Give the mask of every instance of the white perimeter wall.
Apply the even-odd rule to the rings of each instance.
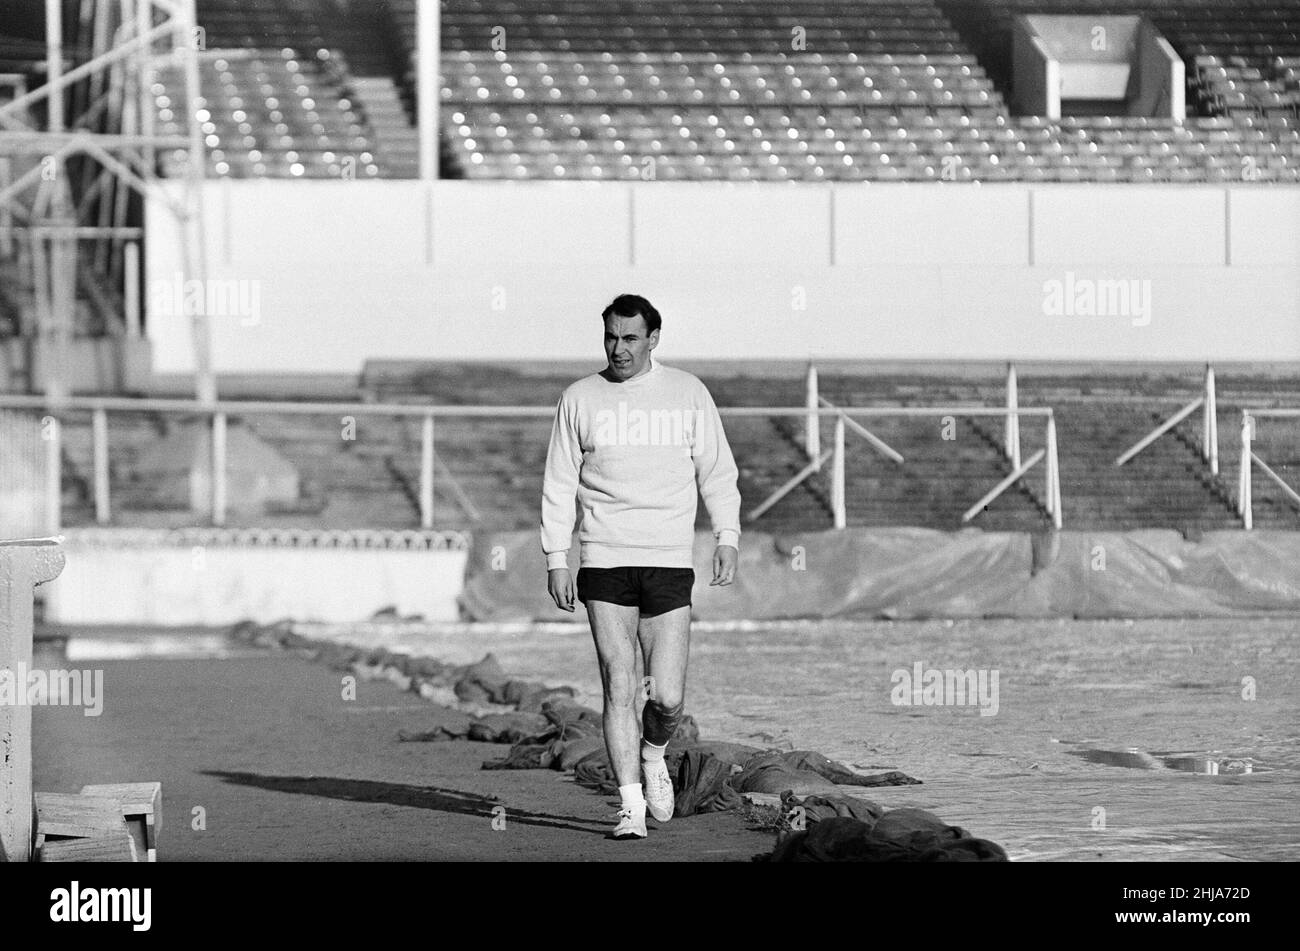
[[[458,620],[456,598],[463,586],[466,552],[368,549],[205,547],[199,559],[191,548],[164,545],[80,546],[71,538],[65,546],[66,566],[60,577],[41,589],[46,597],[49,620],[65,624],[227,625],[246,620],[268,623],[287,618],[343,623],[369,619],[377,610],[392,606],[402,615],[422,614],[427,620]]]
[[[1275,186],[897,185],[794,186],[781,184],[420,182],[392,181],[231,181],[210,183],[205,194],[210,278],[257,282],[258,313],[213,318],[215,371],[359,371],[365,358],[510,359],[600,358],[599,311],[617,292],[633,291],[651,298],[666,318],[660,354],[665,359],[836,357],[870,359],[1300,360],[1300,188]],[[178,274],[181,248],[171,214],[152,204],[148,211],[146,319],[159,373],[193,369],[189,320],[150,311],[155,284]],[[1150,282],[1151,321],[1134,316],[1049,315],[1044,311],[1045,283],[1067,279]]]

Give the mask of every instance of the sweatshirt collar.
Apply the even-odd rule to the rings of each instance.
[[[647,368],[645,372],[636,377],[630,379],[616,385],[624,385],[637,383],[653,375],[660,366],[654,359],[652,351],[648,356]]]

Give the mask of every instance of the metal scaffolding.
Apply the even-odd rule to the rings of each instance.
[[[57,401],[71,393],[70,361],[78,288],[109,288],[122,301],[111,328],[114,333],[138,335],[141,327],[139,269],[142,228],[141,201],[154,201],[174,215],[181,235],[183,279],[205,282],[207,268],[202,196],[206,157],[200,117],[199,57],[205,45],[192,0],[46,0],[45,83],[28,92],[17,82],[16,97],[0,106],[0,259],[15,265],[34,293],[34,321],[19,332],[33,344],[28,352],[41,354],[39,380],[28,364],[28,388]],[[187,136],[166,136],[155,132],[156,75],[164,66],[181,68]],[[216,400],[208,319],[200,313],[191,316],[198,400]],[[158,177],[158,154],[169,150],[185,173],[177,180]],[[65,31],[64,13],[74,11],[77,22]],[[76,37],[67,49],[64,36]]]

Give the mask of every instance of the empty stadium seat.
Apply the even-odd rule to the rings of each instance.
[[[1215,0],[988,0],[941,6],[933,0],[728,0],[443,0],[442,119],[454,159],[470,178],[627,180],[1233,182],[1300,182],[1300,47],[1295,5],[1262,0],[1227,7]],[[415,175],[414,136],[403,124],[402,104],[384,77],[355,83],[326,38],[346,46],[335,7],[323,0],[202,0],[199,13],[212,43],[246,47],[205,62],[202,110],[213,175],[317,177],[342,174],[346,164],[360,177]],[[1150,15],[1188,61],[1191,115],[1183,125],[1121,116],[1054,122],[1010,115],[997,82],[1005,52],[991,53],[986,41],[1021,13],[1137,13]],[[416,0],[390,0],[370,14],[390,25],[407,109],[414,98]],[[160,117],[169,132],[184,129],[172,107],[179,89],[175,75],[161,77]],[[379,142],[360,95],[373,96],[389,142]]]
[[[376,150],[373,132],[365,114],[352,102],[349,91],[352,81],[335,53],[323,49],[306,58],[290,47],[279,50],[217,50],[202,58],[197,108],[208,159],[208,173],[220,177],[378,177],[407,172],[404,167],[386,168]],[[184,98],[184,79],[179,67],[173,65],[159,72],[153,86],[159,132],[182,136],[188,133],[187,118],[177,108]],[[186,154],[180,150],[162,157],[164,174],[180,174]]]

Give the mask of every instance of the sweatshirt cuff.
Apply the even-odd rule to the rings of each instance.
[[[546,554],[547,568],[549,570],[568,567],[567,562],[567,549]]]
[[[727,545],[738,549],[739,545],[739,532],[732,529],[725,529],[718,532],[716,538],[716,543],[718,546]]]

